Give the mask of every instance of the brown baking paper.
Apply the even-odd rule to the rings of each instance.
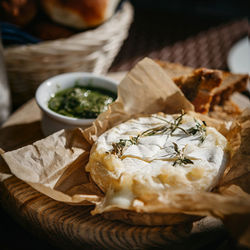
[[[140,213],[185,214],[202,216],[211,215],[230,222],[230,216],[243,216],[250,213],[249,177],[250,167],[249,145],[248,141],[250,137],[249,111],[245,111],[242,116],[237,122],[229,123],[213,119],[203,115],[195,113],[193,106],[184,96],[180,90],[160,67],[150,59],[145,58],[132,69],[118,87],[118,99],[110,105],[109,110],[98,117],[91,127],[83,131],[80,129],[60,131],[31,145],[9,152],[1,154],[10,169],[0,168],[0,177],[2,181],[10,176],[9,172],[27,183],[40,192],[58,201],[80,205],[95,204],[100,207],[105,203],[107,198],[90,179],[88,174],[84,170],[85,166],[88,161],[89,153],[92,145],[99,135],[110,128],[140,114],[150,114],[158,112],[173,113],[179,113],[182,109],[207,122],[208,126],[213,126],[226,136],[231,145],[232,159],[228,165],[223,177],[214,192],[196,192],[188,193],[183,190],[166,192],[161,200],[156,199],[157,195],[146,204],[138,202],[132,209]],[[244,229],[240,235],[242,243],[250,245],[249,239],[245,236],[250,229],[241,225]],[[110,207],[110,211],[117,211],[118,207]]]

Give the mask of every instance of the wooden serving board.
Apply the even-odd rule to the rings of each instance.
[[[0,195],[3,208],[7,211],[26,228],[42,238],[49,240],[53,244],[65,249],[80,248],[86,249],[89,245],[99,248],[109,248],[140,249],[154,247],[160,247],[173,246],[177,249],[184,249],[188,246],[192,249],[198,249],[212,243],[218,243],[218,239],[222,239],[225,234],[224,227],[220,221],[212,218],[205,218],[192,224],[163,227],[152,227],[132,226],[119,222],[106,220],[99,216],[91,216],[89,211],[94,208],[86,206],[71,206],[55,201],[48,197],[38,192],[22,181],[14,177],[12,177],[1,183]],[[7,151],[29,144],[43,137],[40,127],[40,111],[33,99],[12,115],[0,130],[0,147]]]
[[[66,249],[85,249],[91,246],[92,248],[125,249],[165,248],[184,249],[200,249],[213,246],[217,247],[229,237],[221,221],[210,217],[207,217],[193,223],[171,226],[153,227],[133,226],[117,221],[111,221],[104,219],[101,215],[93,216],[89,213],[93,208],[89,206],[71,206],[54,200],[38,192],[22,181],[21,181],[14,176],[0,183],[0,198],[3,208],[9,213],[28,230],[40,237],[61,248]],[[33,142],[43,137],[40,126],[40,111],[33,98],[13,114],[0,130],[0,147],[6,151],[15,149]]]

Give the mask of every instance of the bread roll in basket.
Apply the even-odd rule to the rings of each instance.
[[[62,0],[43,0],[41,2],[46,12],[51,18],[53,20],[58,23],[71,27],[79,29],[89,28],[90,27],[94,27],[102,23],[112,16],[120,0],[72,0],[68,1]]]
[[[5,48],[4,53],[5,60],[12,97],[14,106],[18,106],[33,97],[36,89],[40,83],[49,78],[58,74],[69,72],[82,71],[100,74],[106,73],[127,36],[129,28],[133,18],[133,9],[131,4],[127,1],[123,2],[118,10],[111,16],[111,9],[115,9],[115,4],[104,0],[107,5],[102,4],[103,7],[98,8],[96,14],[90,18],[84,15],[85,25],[90,26],[97,25],[102,21],[106,21],[95,28],[78,33],[68,38],[41,42],[37,44],[32,44]],[[60,1],[44,1],[44,5],[50,6]],[[69,13],[73,13],[73,4],[75,1],[70,1],[70,5],[72,9],[68,8]],[[75,24],[80,25],[78,20],[73,20]],[[93,2],[91,1],[76,1],[78,2]],[[83,18],[82,13],[77,18]],[[63,6],[60,5],[59,9]]]

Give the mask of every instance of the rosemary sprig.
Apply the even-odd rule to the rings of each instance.
[[[198,133],[200,134],[200,139],[202,143],[205,140],[206,136],[206,126],[207,126],[205,122],[206,121],[202,121],[202,124],[201,124],[195,119],[194,119],[196,123],[195,126],[187,130],[189,131],[186,131],[190,134],[194,135]]]
[[[183,149],[180,151],[177,144],[173,142],[175,153],[175,157],[178,158],[174,161],[173,166],[175,166],[177,164],[181,165],[186,164],[184,165],[189,164],[194,164],[192,160],[187,158],[187,157],[184,156]]]
[[[113,148],[111,152],[112,154],[116,154],[119,157],[121,157],[123,153],[123,151],[126,147],[130,147],[129,146],[138,144],[140,135],[136,135],[138,136],[132,137],[129,139],[120,139],[119,142],[115,143],[112,143]]]
[[[174,123],[171,123],[171,132],[170,134],[172,135],[176,129],[180,129],[181,130],[185,133],[188,134],[183,128],[179,127],[180,123],[181,125],[182,119],[185,114],[184,110],[182,110],[182,114],[178,117],[175,119]]]
[[[180,129],[181,130],[186,134],[188,135],[188,132],[180,126],[182,119],[185,114],[183,110],[182,109],[182,114],[173,121],[175,122],[170,122],[163,118],[159,117],[156,116],[155,118],[159,119],[165,122],[166,122],[166,124],[156,127],[149,129],[145,131],[140,135],[142,136],[150,136],[155,135],[164,134],[168,132],[170,132],[170,135],[172,135],[176,129]]]
[[[124,149],[132,145],[136,145],[139,143],[139,139],[142,137],[157,135],[168,133],[171,135],[178,129],[184,132],[185,134],[190,135],[195,135],[196,133],[200,133],[201,137],[201,141],[202,143],[205,139],[206,135],[206,125],[204,121],[202,125],[196,120],[195,119],[196,124],[195,126],[187,130],[187,131],[181,127],[180,126],[182,122],[183,117],[185,114],[183,110],[182,111],[181,115],[176,118],[173,122],[171,122],[163,118],[155,116],[155,118],[156,118],[165,122],[167,123],[159,126],[152,128],[149,129],[136,136],[130,137],[130,139],[121,139],[116,143],[112,143],[113,148],[111,152],[112,154],[116,154],[119,157],[121,157],[123,153]],[[184,157],[183,159],[182,154],[179,154],[179,158],[175,161],[174,165],[178,163],[181,164],[185,164],[192,163],[192,161]],[[176,154],[177,152],[178,154],[178,146],[174,142]]]
[[[175,130],[178,129],[182,130],[182,131],[188,135],[188,132],[179,126],[181,125],[182,119],[185,114],[183,110],[182,111],[181,115],[177,117],[174,121],[175,122],[170,122],[163,118],[159,117],[154,117],[167,123],[147,130],[142,133],[130,138],[131,139],[121,139],[116,143],[112,143],[113,148],[111,152],[112,154],[116,154],[119,157],[121,157],[123,153],[124,149],[132,145],[137,145],[139,142],[139,138],[143,137],[148,136],[163,134],[170,132],[171,136]]]

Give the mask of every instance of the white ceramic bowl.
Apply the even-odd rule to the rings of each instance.
[[[59,130],[67,128],[79,127],[84,128],[89,127],[95,119],[84,119],[68,117],[57,113],[48,108],[48,102],[52,96],[59,91],[70,87],[74,86],[76,82],[81,86],[91,85],[89,86],[97,87],[109,90],[117,94],[117,89],[118,83],[106,77],[90,73],[80,72],[72,72],[58,75],[54,77],[50,78],[42,83],[38,88],[35,95],[36,101],[38,105],[42,111],[42,116],[41,127],[43,132],[45,136],[49,135]]]

